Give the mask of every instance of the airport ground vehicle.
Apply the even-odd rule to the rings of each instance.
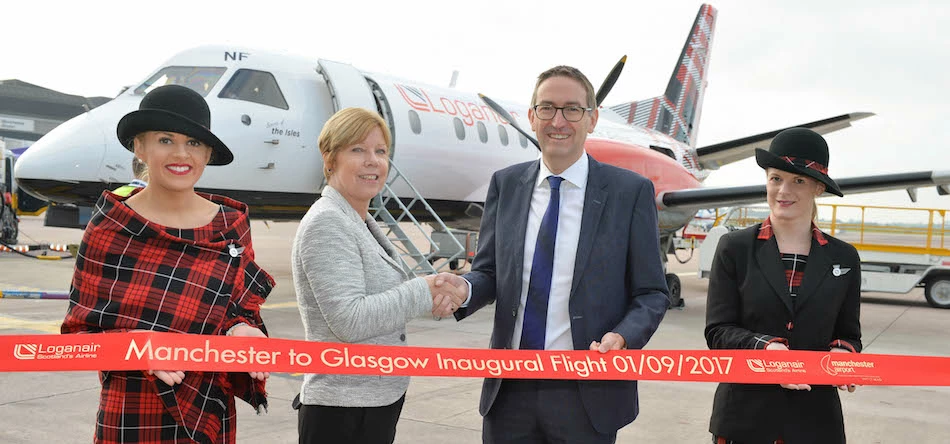
[[[449,261],[449,266],[450,270],[456,270],[464,266],[463,261],[472,262],[477,249],[477,231],[457,229],[451,229],[450,232],[442,231],[433,231],[431,235],[432,243],[430,247],[431,262],[437,259],[445,259]],[[456,239],[458,243],[451,241],[452,236]],[[463,250],[459,250],[458,245],[461,244]]]
[[[923,287],[926,300],[932,307],[950,309],[950,247],[948,243],[947,210],[858,205],[831,205],[819,204],[818,226],[824,231],[855,246],[861,258],[862,292],[906,293],[918,287]],[[708,277],[718,240],[723,234],[761,222],[768,214],[768,207],[734,207],[721,222],[707,233],[700,247],[698,275],[702,278]]]
[[[19,232],[19,215],[37,215],[45,211],[47,203],[28,194],[22,189],[17,186],[13,173],[17,158],[15,154],[6,148],[4,142],[0,139],[0,179],[0,243],[10,245],[16,244]]]
[[[15,189],[15,182],[13,179],[13,165],[14,157],[12,152],[6,149],[2,141],[0,141],[0,153],[2,153],[2,158],[0,162],[0,242],[7,244],[12,244],[16,243],[18,232],[18,218],[16,212],[16,205],[14,201]]]

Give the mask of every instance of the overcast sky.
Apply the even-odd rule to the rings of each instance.
[[[457,88],[527,103],[537,73],[556,64],[572,64],[586,73],[597,87],[621,54],[631,56],[606,105],[657,96],[663,93],[700,1],[536,1],[484,0],[476,2],[430,1],[351,1],[305,2],[269,1],[55,2],[36,0],[5,2],[1,9],[4,41],[0,47],[0,79],[16,78],[70,94],[114,96],[123,86],[138,83],[167,58],[184,49],[205,44],[228,44],[346,62],[363,69],[446,86],[453,70],[460,70]],[[946,70],[950,53],[950,7],[939,1],[728,1],[712,2],[718,13],[699,137],[699,147],[848,112],[865,111],[878,114],[828,137],[831,148],[830,174],[835,177],[935,169],[950,170],[950,125],[946,124],[950,85]],[[763,183],[763,174],[751,158],[713,173],[705,184],[715,186]],[[829,202],[910,204],[902,191]],[[939,199],[933,189],[920,191],[921,205],[950,208],[950,196]]]

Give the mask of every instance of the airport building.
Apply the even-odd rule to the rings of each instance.
[[[85,97],[63,93],[15,79],[0,80],[0,139],[5,141],[8,149],[24,148],[67,120],[109,101],[108,97]]]

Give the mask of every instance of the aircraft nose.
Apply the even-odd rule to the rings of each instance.
[[[18,158],[14,170],[14,176],[19,186],[36,197],[62,203],[80,203],[89,190],[83,190],[84,187],[99,186],[98,174],[103,156],[107,145],[105,135],[96,117],[87,112],[68,121],[55,128],[32,145]]]

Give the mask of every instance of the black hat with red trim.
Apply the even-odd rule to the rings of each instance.
[[[194,138],[211,147],[212,153],[208,165],[226,165],[232,162],[233,154],[225,144],[210,131],[210,110],[204,98],[192,89],[179,85],[164,85],[151,91],[142,99],[138,110],[126,114],[117,124],[117,136],[124,147],[133,152],[133,140],[138,134],[148,131],[166,131],[185,135]]]
[[[757,164],[764,169],[775,168],[796,174],[808,176],[824,184],[827,192],[840,196],[844,196],[835,182],[828,175],[829,150],[825,139],[815,131],[805,128],[791,128],[781,131],[772,141],[768,151],[759,148],[755,149],[755,153]]]

